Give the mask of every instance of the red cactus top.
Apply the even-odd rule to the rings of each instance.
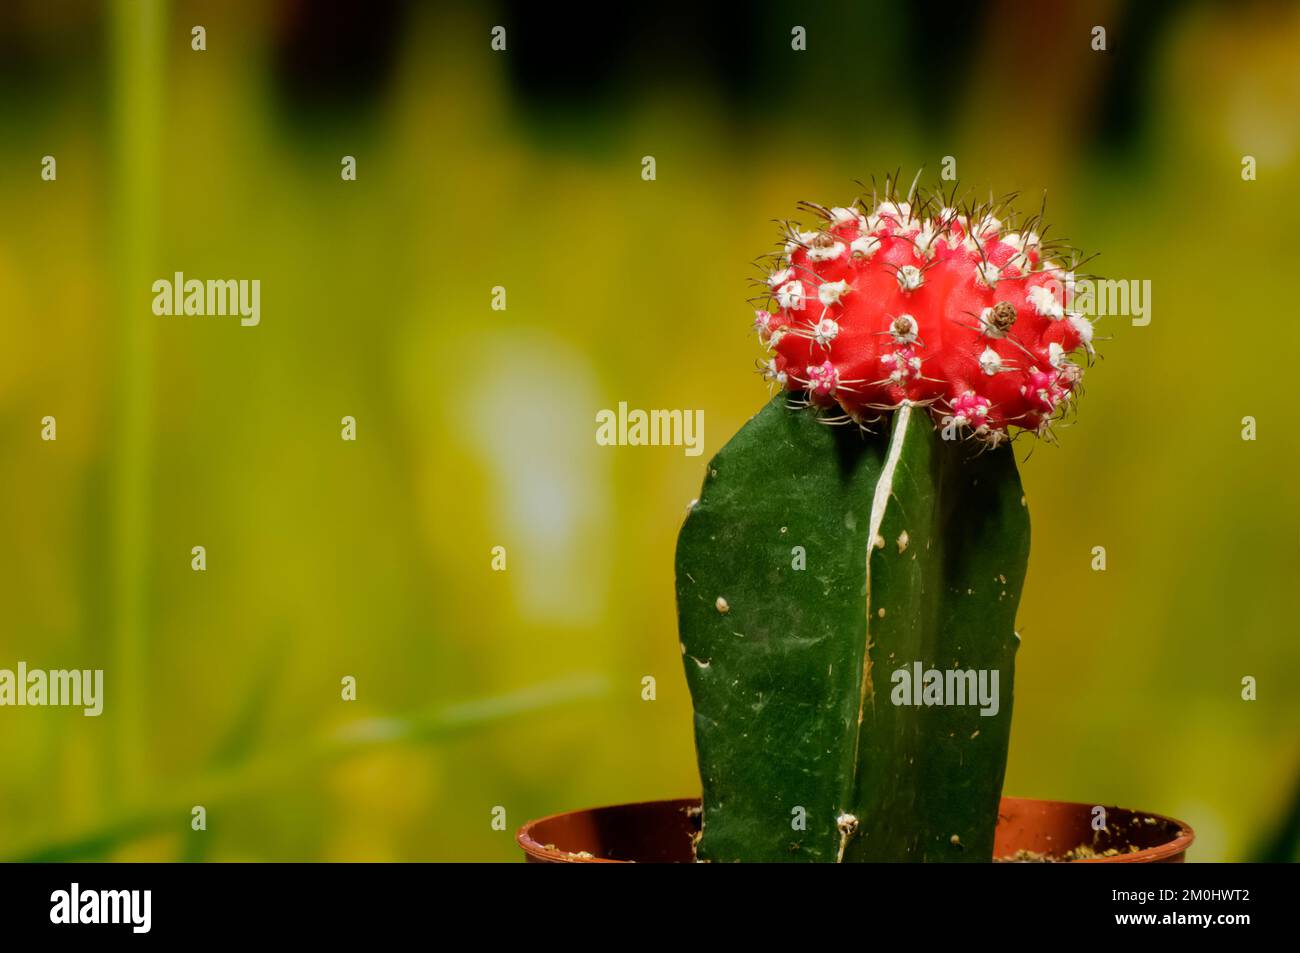
[[[996,444],[1014,427],[1042,434],[1072,402],[1083,372],[1070,356],[1081,349],[1091,356],[1092,326],[1083,315],[1068,309],[1074,273],[1046,256],[1061,251],[1039,237],[1037,216],[1017,231],[996,217],[993,205],[958,211],[931,197],[915,205],[894,200],[842,209],[806,205],[824,220],[813,232],[790,229],[789,240],[767,280],[767,306],[756,313],[755,330],[772,355],[763,368],[766,376],[833,418],[868,425],[906,401],[930,407],[940,422]]]

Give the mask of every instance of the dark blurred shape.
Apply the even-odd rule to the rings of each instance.
[[[877,124],[889,109],[920,110],[928,126],[943,126],[961,102],[951,95],[950,77],[971,65],[989,9],[986,3],[939,0],[922,5],[887,5],[882,7],[844,2],[802,6],[768,2],[739,5],[712,5],[680,0],[570,10],[523,0],[506,0],[498,19],[509,31],[509,55],[505,61],[516,100],[540,113],[610,109],[667,87],[698,87],[717,97],[734,113],[776,121],[777,108],[796,109],[801,125],[820,121]],[[791,31],[796,25],[806,29],[807,51],[791,52]],[[862,103],[861,113],[844,113],[845,98]],[[942,60],[944,69],[928,68]]]
[[[50,109],[49,95],[83,81],[96,82],[103,67],[104,8],[91,0],[70,0],[62,3],[0,2],[0,99],[6,111],[35,112]],[[43,96],[31,94],[39,88]]]
[[[398,54],[410,5],[408,0],[327,0],[323,2],[292,0],[280,6],[275,26],[276,46],[273,65],[278,85],[287,107],[295,114],[308,113],[308,119],[321,112],[335,117],[340,109],[364,109],[380,94],[389,79]]]
[[[1117,150],[1130,148],[1140,142],[1142,130],[1147,126],[1145,111],[1149,104],[1152,76],[1158,64],[1156,48],[1162,36],[1167,34],[1172,16],[1178,8],[1168,0],[1145,0],[1145,2],[1128,4],[1124,9],[1123,20],[1118,29],[1108,29],[1106,56],[1112,58],[1098,107],[1094,112],[1093,140],[1104,149]]]
[[[903,5],[905,10],[902,57],[896,65],[895,76],[908,78],[899,86],[915,96],[918,108],[924,111],[934,126],[943,128],[962,104],[961,98],[953,95],[952,78],[970,68],[984,33],[983,22],[990,11],[987,3],[958,0],[931,0],[927,3]],[[905,64],[931,64],[941,60],[944,68],[911,69]]]
[[[516,94],[526,102],[547,107],[608,105],[626,96],[630,87],[653,87],[657,76],[677,84],[684,80],[703,81],[729,101],[735,102],[752,94],[760,58],[755,49],[760,18],[744,8],[669,0],[582,8],[576,4],[567,9],[526,0],[506,0],[499,21],[507,27],[510,53],[506,60]]]
[[[1285,813],[1278,820],[1274,828],[1262,841],[1247,860],[1252,862],[1269,863],[1288,863],[1300,861],[1300,773],[1297,773],[1296,782],[1293,788]]]

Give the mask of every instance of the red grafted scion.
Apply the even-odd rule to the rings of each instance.
[[[768,302],[754,317],[758,338],[771,353],[763,366],[764,376],[832,418],[870,425],[906,401],[929,407],[940,424],[956,426],[971,435],[997,444],[1013,427],[1042,434],[1070,406],[1079,389],[1083,370],[1070,356],[1091,351],[1092,328],[1087,318],[1069,308],[1074,268],[1052,259],[1065,249],[1043,242],[1038,216],[1018,228],[1004,219],[1009,214],[992,204],[958,210],[935,195],[907,202],[891,194],[886,200],[834,208],[804,204],[823,221],[815,231],[789,230],[784,253],[775,259],[766,280]]]

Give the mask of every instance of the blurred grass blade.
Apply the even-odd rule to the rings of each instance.
[[[1253,853],[1247,860],[1258,863],[1290,863],[1300,861],[1300,773],[1292,789],[1286,812],[1263,842],[1257,846]]]
[[[384,746],[426,744],[447,740],[468,731],[490,727],[516,717],[603,696],[609,691],[606,677],[586,673],[478,700],[451,703],[403,716],[360,720],[343,726],[318,741],[263,755],[236,766],[225,767],[170,785],[156,797],[119,812],[80,831],[5,851],[0,858],[8,862],[49,862],[73,860],[107,852],[141,836],[170,828],[184,830],[193,804],[209,807],[235,797],[248,795],[306,771]]]
[[[212,766],[225,766],[241,763],[253,754],[264,729],[275,694],[274,690],[283,670],[289,640],[282,634],[279,638],[272,640],[259,663],[243,703],[229,727],[216,746],[211,761]]]
[[[110,661],[116,689],[125,701],[113,715],[113,741],[105,762],[109,775],[106,789],[111,798],[128,802],[136,789],[147,783],[148,762],[145,744],[147,639],[147,571],[152,483],[153,444],[151,422],[155,368],[155,322],[140,319],[141,290],[150,287],[156,264],[161,153],[164,24],[167,18],[164,0],[144,0],[128,3],[120,0],[111,7],[115,143],[113,228],[118,320],[114,383],[110,567],[113,617],[110,641]]]

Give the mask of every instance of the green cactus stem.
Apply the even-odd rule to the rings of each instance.
[[[875,433],[820,422],[813,413],[788,409],[780,394],[742,428],[709,464],[704,486],[681,531],[675,562],[681,648],[692,698],[703,795],[703,826],[695,855],[705,861],[989,861],[1006,761],[1017,637],[1013,629],[1030,547],[1028,514],[1011,447],[945,437],[923,407],[905,403]]]

